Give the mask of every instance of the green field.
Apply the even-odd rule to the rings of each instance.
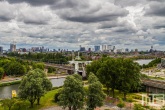
[[[57,93],[58,89],[56,89],[48,92],[41,98],[40,105],[36,105],[36,101],[34,104],[34,107],[33,108],[29,108],[30,104],[28,101],[26,102],[28,106],[27,106],[23,108],[20,109],[23,110],[37,110],[43,108],[49,107],[52,106],[56,106],[57,104],[53,101],[54,97],[54,94]],[[0,110],[8,110],[8,108],[6,107],[2,107],[2,104],[0,107]],[[16,110],[13,106],[11,110]]]

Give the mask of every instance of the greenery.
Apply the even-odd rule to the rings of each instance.
[[[142,106],[141,104],[134,104],[134,106],[133,110],[145,110]]]
[[[34,69],[36,70],[32,70],[28,72],[29,73],[25,75],[22,79],[19,89],[19,97],[23,99],[25,99],[29,101],[31,105],[31,107],[33,107],[33,103],[34,103],[36,99],[37,101],[38,106],[40,101],[41,96],[43,96],[46,92],[47,91],[51,89],[52,87],[52,86],[51,82],[47,79],[45,74],[42,70],[38,69]]]
[[[15,99],[13,98],[11,99],[6,99],[2,100],[2,106],[7,107],[8,107],[9,110],[11,110],[12,107],[15,103]]]
[[[32,60],[44,62],[48,62],[57,64],[68,63],[69,60],[71,60],[71,57],[65,57],[67,56],[59,52],[55,53],[34,53],[30,52],[27,54],[20,54],[16,52],[12,52],[7,54],[9,55],[7,56],[13,56],[24,59]]]
[[[134,61],[130,59],[118,58],[110,58],[106,57],[108,58],[103,58],[99,60],[92,62],[89,66],[88,64],[86,70],[88,75],[91,72],[93,72],[99,79],[102,83],[107,89],[107,93],[109,94],[110,87],[114,98],[115,97],[114,90],[117,89],[124,93],[124,99],[126,99],[127,92],[128,93],[132,91],[138,91],[141,85],[141,79],[140,81],[141,75],[139,66],[137,63],[133,62]]]
[[[11,85],[20,84],[21,81],[19,79],[18,81],[14,81],[10,82],[0,83],[0,87],[7,86]]]
[[[165,110],[165,106],[162,106],[161,110]]]
[[[58,103],[60,101],[59,98],[59,97],[61,93],[61,89],[57,89],[59,90],[54,94],[54,102]]]
[[[61,93],[59,97],[59,105],[63,106],[63,108],[64,108],[68,107],[69,109],[70,110],[75,110],[83,108],[84,102],[84,97],[85,93],[84,92],[82,79],[80,75],[76,74],[66,77]]]
[[[10,62],[12,63],[8,63],[3,67],[5,67],[5,71],[6,75],[14,75],[12,74],[17,75],[24,75],[26,72],[26,70],[25,65],[24,67],[21,63],[17,62]]]
[[[38,68],[44,70],[45,66],[44,63],[39,63],[28,61],[15,58],[13,58],[9,57],[11,58],[6,57],[8,58],[4,57],[0,57],[0,78],[1,80],[2,75],[7,76],[5,75],[12,76],[20,76],[24,75],[29,71],[32,69],[34,69]],[[1,72],[3,72],[3,74],[2,74]]]
[[[4,70],[1,66],[0,69],[0,78],[1,80],[4,74]]]
[[[103,89],[102,85],[97,78],[93,73],[90,73],[90,74],[88,78],[88,82],[89,84],[87,92],[87,110],[94,110],[97,106],[100,107],[103,105],[103,102],[105,98],[105,95],[102,89]]]
[[[48,67],[48,73],[51,73],[56,71],[56,68],[52,67]]]
[[[53,101],[53,97],[51,97],[59,91],[59,89],[55,89],[55,90],[48,91],[43,97],[41,97],[40,105],[34,104],[34,107],[33,108],[29,108],[30,104],[29,101],[25,100],[18,99],[20,98],[15,99],[15,101],[12,107],[11,106],[11,110],[37,110],[42,108],[46,108],[52,106],[57,106],[57,104]],[[3,106],[2,103],[2,101],[0,101],[0,110],[7,110],[8,107],[7,106]],[[23,103],[23,105],[20,105],[19,104],[19,103]],[[22,101],[20,102],[17,101]],[[18,104],[19,106],[18,108]]]
[[[161,58],[155,58],[155,59],[148,63],[147,65],[144,64],[140,67],[143,68],[147,68],[157,66],[157,64],[161,63]]]

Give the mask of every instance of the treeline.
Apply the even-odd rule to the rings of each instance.
[[[44,70],[45,66],[44,67],[44,63],[37,63],[33,62],[25,61],[19,59],[13,58],[9,58],[1,57],[0,60],[0,79],[7,75],[9,75],[13,76],[13,75],[17,76],[21,76],[27,73],[29,70],[39,68],[43,70]]]
[[[20,54],[16,52],[15,52],[8,53],[8,56],[13,56],[18,57],[24,59],[32,60],[44,62],[49,62],[57,64],[61,64],[68,63],[69,60],[71,60],[71,56],[67,56],[61,53],[33,53],[29,52],[28,54]]]
[[[157,57],[153,55],[140,55],[138,56],[131,57],[132,61],[133,60],[146,59],[155,59]]]
[[[144,64],[140,67],[143,68],[147,68],[157,66],[157,64],[161,63],[161,58],[157,58],[153,60],[149,63],[146,65]]]
[[[86,70],[88,75],[91,71],[92,72],[98,77],[101,82],[107,89],[107,93],[109,94],[111,88],[111,91],[113,95],[113,97],[115,97],[115,93],[114,90],[116,89],[124,93],[124,99],[126,99],[127,92],[128,93],[134,91],[138,91],[141,87],[141,82],[140,78],[141,78],[140,68],[138,63],[133,62],[133,60],[126,58],[110,58],[106,57],[108,58],[103,58],[99,60],[95,61],[94,61],[89,65],[87,65]]]

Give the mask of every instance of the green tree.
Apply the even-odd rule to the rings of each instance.
[[[33,69],[37,69],[38,68],[42,70],[44,70],[45,66],[44,63],[34,63],[33,65]]]
[[[133,60],[127,59],[121,59],[123,58],[117,60],[119,60],[118,62],[120,63],[118,63],[120,66],[118,74],[119,75],[118,80],[118,84],[117,89],[118,89],[124,93],[124,100],[126,100],[126,96],[128,92],[135,90],[138,90],[140,88],[141,82],[140,77],[141,79],[140,69],[138,64],[133,62]]]
[[[6,99],[2,100],[2,104],[4,107],[8,107],[9,110],[11,110],[12,107],[15,103],[16,102],[14,98],[10,99]]]
[[[59,105],[63,106],[63,108],[64,108],[68,107],[69,109],[70,110],[76,110],[82,108],[83,108],[84,98],[84,92],[82,80],[81,76],[77,74],[72,75],[67,77],[66,78],[64,82],[63,88],[59,97]]]
[[[7,75],[22,75],[26,73],[26,69],[25,66],[18,62],[12,62],[10,63],[5,65],[5,71]]]
[[[101,68],[99,68],[96,74],[97,74],[99,79],[102,83],[103,84],[106,86],[108,94],[109,96],[109,92],[110,88],[111,88],[113,96],[114,97],[115,97],[115,93],[114,91],[118,83],[118,79],[119,75],[118,76],[119,72],[120,66],[118,62],[118,59],[110,58],[109,58],[104,61],[103,62],[101,66]]]
[[[27,106],[28,105],[26,101],[25,100],[17,99],[16,100],[16,101],[14,105],[14,108],[12,109],[17,110],[21,110],[23,107],[25,109]]]
[[[37,69],[29,71],[27,75],[24,76],[19,87],[19,97],[23,99],[26,99],[30,101],[30,102],[32,108],[35,101],[36,100],[37,100],[37,104],[39,104],[41,96],[43,96],[46,92],[46,91],[51,89],[52,88],[52,84],[51,83],[46,77],[43,71],[39,69]]]
[[[0,67],[0,78],[1,80],[4,74],[4,69]]]
[[[92,73],[90,73],[88,78],[88,82],[89,86],[87,92],[87,110],[94,110],[97,106],[99,107],[103,105],[103,102],[105,98],[105,95],[102,89],[103,89],[102,84],[99,82],[97,77]]]

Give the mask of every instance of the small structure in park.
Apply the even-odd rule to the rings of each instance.
[[[16,90],[12,90],[12,98],[17,97],[17,95]]]

